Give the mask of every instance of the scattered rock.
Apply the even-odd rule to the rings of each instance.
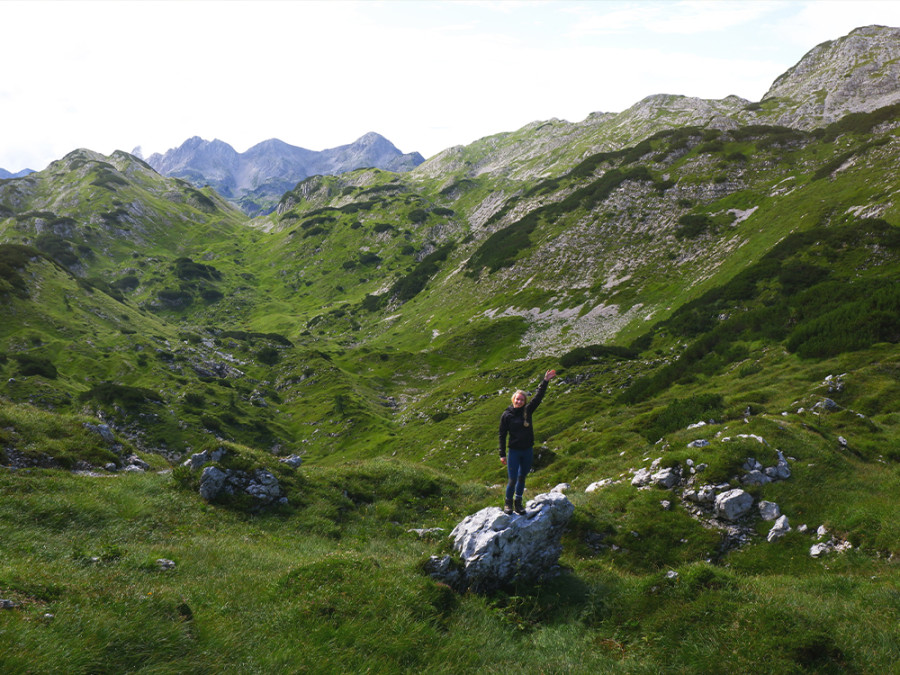
[[[717,496],[715,500],[715,509],[717,516],[725,519],[731,521],[737,520],[743,516],[749,511],[753,504],[753,497],[748,493],[741,489],[732,489]]]
[[[303,461],[301,456],[293,454],[287,457],[283,458],[282,457],[279,461],[288,465],[294,468],[299,468]]]
[[[742,484],[749,485],[763,485],[771,482],[773,480],[767,474],[757,470],[752,470],[740,478]]]
[[[116,442],[115,436],[110,427],[106,424],[95,425],[90,423],[84,423],[83,426],[87,429],[100,435],[103,440],[108,443],[113,444]]]
[[[171,570],[175,569],[176,565],[174,561],[167,559],[162,558],[155,560],[160,569],[165,570]]]
[[[219,462],[226,453],[226,449],[221,447],[214,450],[204,450],[203,452],[194,454],[182,464],[188,467],[193,471],[195,471],[210,463]]]
[[[667,468],[655,473],[650,476],[650,481],[655,485],[666,489],[670,489],[680,482],[681,475],[680,470],[676,468]]]
[[[782,537],[791,530],[787,516],[781,515],[776,521],[767,536],[767,541],[772,542]]]
[[[710,445],[709,441],[705,439],[698,439],[688,443],[688,447],[695,448],[700,448],[705,447]]]
[[[228,479],[228,475],[218,467],[213,466],[209,466],[205,468],[200,476],[200,496],[208,502],[215,500],[222,492],[225,488],[225,483]]]
[[[561,483],[552,488],[550,492],[555,493],[563,493],[571,487],[568,483]]]
[[[269,505],[275,503],[286,504],[287,500],[283,493],[276,477],[266,469],[257,469],[251,472],[228,469],[222,469],[216,466],[205,466],[200,478],[199,492],[202,498],[208,502],[213,502],[227,495],[235,495],[243,493],[255,498],[261,505]]]
[[[614,483],[613,479],[607,478],[590,484],[585,490],[586,493],[589,493],[610,485]]]
[[[852,548],[852,543],[845,541],[832,538],[825,542],[820,542],[811,546],[809,553],[811,557],[817,558],[833,552],[842,553]]]
[[[631,484],[636,487],[641,487],[646,486],[650,482],[652,474],[650,470],[651,469],[643,468],[637,471],[632,479]]]
[[[766,521],[776,520],[781,514],[778,504],[768,501],[760,501],[758,506],[761,517]]]
[[[132,454],[126,460],[126,464],[123,471],[130,472],[144,472],[150,469],[150,465],[146,462],[136,455]]]

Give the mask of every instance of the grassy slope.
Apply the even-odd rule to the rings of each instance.
[[[624,297],[661,307],[653,318],[672,318],[647,336],[638,359],[603,358],[567,364],[540,411],[538,470],[528,484],[536,492],[565,480],[576,509],[562,561],[568,571],[557,581],[487,597],[457,596],[421,576],[420,563],[448,547],[441,537],[419,541],[407,528],[452,526],[477,508],[498,503],[503,475],[494,450],[496,418],[511,390],[532,383],[563,354],[530,360],[519,343],[528,326],[519,318],[465,320],[516,302],[548,302],[541,289],[521,290],[534,269],[511,267],[474,281],[461,267],[488,233],[465,240],[464,217],[434,213],[440,196],[403,189],[361,211],[328,211],[327,231],[303,237],[309,209],[371,201],[359,193],[394,181],[388,174],[351,189],[335,180],[341,200],[294,205],[296,227],[257,231],[227,226],[228,237],[174,240],[151,251],[139,286],[116,300],[41,257],[15,268],[27,287],[5,295],[3,328],[2,449],[100,463],[116,455],[82,425],[108,419],[126,451],[165,448],[175,455],[216,442],[215,434],[247,445],[228,446],[247,460],[273,467],[289,492],[290,507],[250,516],[237,505],[204,505],[181,473],[88,477],[52,470],[5,471],[0,477],[1,594],[20,605],[0,614],[1,665],[12,672],[269,672],[280,669],[331,671],[540,671],[707,672],[719,669],[726,653],[730,672],[888,672],[900,657],[896,628],[898,442],[900,418],[896,343],[809,358],[784,350],[789,333],[772,335],[720,321],[725,337],[651,395],[621,400],[629,385],[672,365],[715,331],[691,329],[688,301],[732,317],[773,307],[802,312],[780,272],[733,298],[704,297],[756,265],[792,231],[853,227],[861,205],[896,223],[894,141],[875,146],[862,134],[808,140],[786,152],[753,143],[701,151],[696,143],[664,170],[700,186],[677,214],[759,208],[724,237],[669,238],[672,247],[700,251],[733,236],[747,241],[697,285],[698,262],[675,268],[663,281],[637,269],[631,287],[574,292],[557,306]],[[759,541],[714,563],[720,536],[691,520],[681,506],[662,511],[663,492],[634,490],[627,481],[590,494],[583,489],[596,480],[621,477],[661,456],[666,464],[707,461],[710,480],[731,480],[748,455],[770,464],[776,447],[792,458],[792,480],[753,489],[757,497],[778,502],[793,524],[824,525],[856,546],[848,555],[815,560],[807,556],[812,537],[795,532],[776,544],[763,542],[768,525],[758,524]],[[807,241],[778,262],[780,271],[799,262],[824,266],[846,287],[870,279],[896,279],[897,260],[888,238],[861,230],[863,246]],[[362,299],[414,269],[422,254],[449,240],[458,245],[418,296],[405,304],[363,311]],[[717,159],[739,149],[761,165],[781,161],[777,176],[747,168],[742,188],[709,200],[698,196],[722,172],[740,169]],[[722,397],[701,435],[712,443],[702,451],[686,448],[701,432],[686,430],[691,399],[713,393]],[[82,394],[104,380],[160,393],[162,402],[82,399]],[[586,220],[583,209],[542,224],[532,236],[538,251]],[[196,298],[186,311],[151,307],[158,290],[185,282]],[[183,254],[221,271],[219,280],[180,278],[175,259]],[[204,376],[194,368],[223,360],[234,356],[244,376]],[[24,353],[50,359],[57,376],[22,375]],[[293,474],[264,452],[277,444],[279,453],[304,452],[305,467]],[[92,263],[115,278],[129,265],[128,254]],[[207,304],[196,297],[208,280],[226,295]],[[716,438],[740,433],[760,434],[770,445]],[[647,322],[636,322],[619,333],[623,343],[644,333]],[[648,212],[663,213],[665,201],[640,191]],[[589,212],[596,222],[622,205],[610,201]],[[563,196],[594,179],[584,176],[555,188]],[[812,408],[827,395],[841,406],[835,413]],[[663,158],[642,160],[661,180]],[[841,374],[842,390],[830,392],[824,378]],[[180,223],[200,215],[176,208],[171,217]],[[156,558],[176,560],[175,571],[159,571]],[[376,253],[382,260],[369,270],[360,253]],[[666,155],[665,137],[649,145]],[[226,337],[223,328],[256,331]]]

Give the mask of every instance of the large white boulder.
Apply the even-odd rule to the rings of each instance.
[[[562,550],[560,539],[564,529],[574,511],[574,506],[563,493],[540,494],[526,504],[526,515],[507,515],[498,507],[489,507],[467,517],[455,527],[450,536],[463,564],[464,585],[476,591],[490,590],[517,581],[538,580],[554,575],[558,569],[558,560]]]

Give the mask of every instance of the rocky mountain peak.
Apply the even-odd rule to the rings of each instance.
[[[810,128],[831,123],[849,112],[868,112],[900,101],[900,28],[880,26],[866,26],[854,30],[842,38],[820,44],[807,53],[796,65],[777,78],[761,102],[765,108],[767,103],[778,112],[773,122],[783,126]]]
[[[219,140],[208,141],[196,136],[187,140],[178,148],[170,150],[163,154],[156,153],[147,159],[148,164],[163,175],[182,178],[199,187],[210,185],[228,199],[240,205],[246,213],[253,215],[271,209],[285,192],[289,191],[299,182],[313,175],[335,175],[366,167],[371,167],[400,172],[408,171],[425,161],[419,153],[402,154],[389,140],[374,132],[369,132],[352,143],[318,152],[294,146],[274,138],[255,145],[243,153],[238,153],[228,144]]]

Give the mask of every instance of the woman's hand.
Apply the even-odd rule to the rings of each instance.
[[[500,457],[500,460],[503,465],[507,465],[507,461],[506,457]]]
[[[551,369],[552,370],[547,371],[544,377],[544,381],[548,381],[554,378],[557,374],[555,370]]]

